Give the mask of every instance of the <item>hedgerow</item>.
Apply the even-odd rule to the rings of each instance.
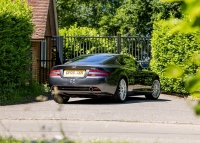
[[[191,34],[176,32],[174,33],[170,32],[179,22],[175,20],[174,23],[169,23],[165,24],[167,23],[161,19],[160,21],[154,22],[154,30],[153,30],[151,43],[152,47],[152,59],[150,64],[153,71],[154,71],[159,74],[160,79],[161,81],[162,87],[165,91],[179,93],[184,94],[188,94],[188,92],[185,87],[185,82],[188,78],[191,75],[195,74],[197,70],[198,66],[193,62],[190,60],[194,54],[194,53],[198,53],[200,52],[200,48],[199,43],[196,39],[197,32],[189,33]],[[177,78],[166,76],[165,72],[169,66],[173,66],[173,65],[181,68],[183,72],[181,76]],[[182,20],[186,20],[184,21],[187,22],[186,18]]]
[[[31,55],[30,51],[31,43],[30,44],[32,34],[34,29],[34,27],[31,21],[32,15],[31,9],[28,6],[26,0],[1,0],[0,3],[0,75],[1,73],[0,80],[0,105],[4,104],[11,101],[16,92],[20,94],[26,92],[23,90],[28,88],[30,89],[34,82],[31,81],[31,73],[30,69],[31,63]],[[25,94],[20,95],[24,98]]]

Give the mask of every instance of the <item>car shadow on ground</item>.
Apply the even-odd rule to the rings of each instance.
[[[107,104],[131,104],[135,103],[148,102],[165,102],[170,101],[172,100],[165,99],[149,100],[142,96],[130,96],[132,97],[127,97],[126,101],[122,103],[118,103],[110,101],[108,97],[93,99],[81,98],[83,99],[79,98],[81,100],[70,101],[69,99],[68,103],[65,104],[104,104],[102,105]]]

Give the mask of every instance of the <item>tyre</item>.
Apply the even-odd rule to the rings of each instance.
[[[154,80],[152,84],[152,92],[150,94],[146,94],[145,96],[147,99],[151,99],[155,100],[158,99],[159,95],[160,97],[160,88],[161,90],[160,81],[158,80]]]
[[[126,80],[123,78],[121,79],[120,80],[117,87],[115,94],[111,97],[111,101],[118,102],[124,102],[125,101],[127,97],[127,93],[128,87]]]
[[[63,104],[67,103],[70,98],[71,97],[63,95],[57,94],[56,93],[53,97],[53,98],[56,103]]]

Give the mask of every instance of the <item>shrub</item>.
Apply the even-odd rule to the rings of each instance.
[[[99,35],[97,30],[92,28],[84,27],[78,27],[77,24],[76,24],[67,29],[62,29],[60,30],[60,34],[65,37],[66,37],[65,46],[65,52],[63,53],[67,54],[64,56],[68,58],[73,58],[77,56],[85,54],[98,53],[115,53],[116,51],[116,49],[114,48],[116,44],[114,38],[108,39],[109,38],[98,37]],[[90,37],[94,36],[97,38],[92,38]],[[90,46],[89,48],[87,47]]]
[[[93,28],[83,27],[78,27],[76,24],[67,29],[60,29],[60,34],[65,37],[65,41],[64,56],[68,58],[73,58],[84,54],[103,53],[118,53],[118,43],[119,38],[121,43],[120,47],[121,49],[120,53],[123,54],[128,54],[126,53],[132,54],[130,53],[135,54],[136,58],[140,58],[141,60],[142,50],[145,50],[142,52],[148,52],[150,47],[149,46],[145,47],[148,43],[148,38],[141,36],[142,37],[136,36],[132,36],[128,37],[120,35],[120,34],[116,36],[100,36],[98,33],[102,34],[101,30],[100,32]]]
[[[28,6],[26,0],[1,0],[0,3],[0,62],[0,74],[1,72],[0,81],[0,105],[9,102],[13,99],[15,95],[17,99],[27,95],[28,89],[35,87],[37,89],[38,84],[32,84],[34,83],[31,78],[32,77],[31,72],[29,69],[31,65],[31,58],[30,47],[31,36],[33,32],[33,25],[31,21],[32,15],[31,10]],[[29,91],[31,92],[35,90]]]
[[[154,30],[153,30],[151,43],[152,47],[152,59],[150,64],[153,71],[154,71],[159,74],[162,86],[163,89],[169,92],[174,92],[184,94],[188,94],[188,92],[185,87],[185,82],[188,77],[192,74],[195,74],[197,70],[198,66],[189,60],[194,54],[199,52],[200,48],[199,44],[195,38],[197,34],[196,32],[190,33],[191,34],[175,32],[177,33],[170,33],[169,31],[175,26],[179,23],[179,20],[175,20],[174,23],[166,23],[166,22],[162,20],[160,21],[154,22]],[[180,77],[176,78],[166,76],[165,72],[168,67],[175,65],[179,67],[183,70],[183,74]],[[187,22],[187,20],[185,17],[184,21]]]

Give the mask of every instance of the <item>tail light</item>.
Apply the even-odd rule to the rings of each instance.
[[[98,76],[109,76],[110,75],[109,72],[107,72],[103,70],[90,70],[87,76],[95,77]]]
[[[97,87],[93,87],[93,91],[99,91],[101,90]]]
[[[50,72],[50,76],[60,76],[60,70],[51,70]]]

